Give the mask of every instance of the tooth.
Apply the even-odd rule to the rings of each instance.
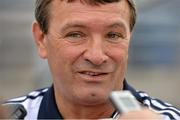
[[[85,72],[84,74],[92,76],[98,75],[98,73],[92,72]]]
[[[93,72],[85,71],[87,72],[83,72],[83,74],[91,76],[95,76],[100,75],[102,74],[97,72]]]
[[[89,75],[93,76],[95,74],[93,72],[89,72]]]

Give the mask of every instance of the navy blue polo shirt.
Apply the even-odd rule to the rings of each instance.
[[[27,95],[25,96],[12,99],[6,102],[6,104],[20,104],[24,107],[27,112],[27,114],[25,117],[25,119],[63,119],[63,115],[59,112],[57,107],[54,94],[54,89],[52,85],[51,87],[33,91]],[[170,119],[180,120],[180,110],[179,110],[170,104],[169,104],[158,99],[153,98],[144,92],[135,90],[135,89],[126,82],[126,80],[125,79],[123,85],[123,90],[129,90],[133,95],[142,105],[159,114],[166,120],[172,120]],[[108,117],[113,118],[114,118],[117,116],[118,112],[114,111],[115,112],[111,114],[113,115]]]
[[[38,119],[63,119],[63,117],[59,111],[58,110],[55,100],[53,85],[47,92],[44,96],[44,97],[41,103],[38,116]],[[135,95],[138,101],[141,101],[141,97],[136,92],[130,85],[129,86],[125,80],[124,83],[124,90],[129,90],[131,91],[133,95]],[[114,112],[110,117],[114,117],[112,116],[116,113]]]

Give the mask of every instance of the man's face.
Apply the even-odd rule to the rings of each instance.
[[[92,6],[85,4],[83,4],[78,1],[70,3],[63,2],[59,0],[53,0],[51,8],[51,13],[49,25],[49,31],[45,38],[46,57],[48,61],[54,81],[55,93],[68,100],[79,102],[81,104],[99,104],[107,101],[109,93],[113,90],[118,90],[122,89],[124,76],[126,70],[128,55],[128,50],[130,39],[130,35],[129,22],[130,17],[129,8],[127,2],[124,0],[118,3],[113,3],[104,5],[96,6]]]

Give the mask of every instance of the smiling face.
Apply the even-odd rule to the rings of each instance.
[[[53,0],[51,7],[49,29],[47,34],[44,34],[39,37],[40,41],[36,41],[39,48],[39,53],[42,58],[47,58],[50,68],[54,82],[55,94],[56,96],[60,96],[67,100],[80,104],[89,105],[96,104],[100,104],[108,101],[108,97],[109,93],[113,90],[118,90],[122,89],[124,76],[126,70],[128,55],[128,50],[130,39],[130,29],[129,24],[130,18],[129,7],[126,0],[121,0],[120,2],[97,6],[93,6],[80,3],[82,2],[77,1],[70,3],[63,1],[57,0]],[[34,31],[38,30],[37,25],[34,27]]]

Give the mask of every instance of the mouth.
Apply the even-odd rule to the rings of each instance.
[[[80,79],[82,79],[86,81],[87,82],[94,82],[92,83],[96,82],[100,82],[105,81],[108,79],[109,75],[110,74],[105,72],[101,72],[87,71],[83,71],[78,73],[80,75],[78,75]]]
[[[78,72],[81,74],[89,76],[98,76],[107,75],[109,73],[97,72],[88,71],[84,71],[82,72]]]

